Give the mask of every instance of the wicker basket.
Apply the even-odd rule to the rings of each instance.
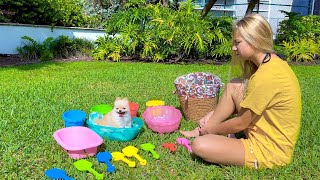
[[[184,115],[187,120],[191,120],[197,122],[206,115],[210,112],[214,110],[218,102],[219,95],[220,89],[222,85],[220,78],[212,74],[208,73],[198,72],[200,73],[192,73],[178,77],[174,82],[178,96],[181,107]]]
[[[218,102],[218,97],[206,98],[190,98],[186,96],[185,97],[181,96],[179,96],[179,101],[184,114],[186,119],[198,122],[198,121],[210,112],[214,110]]]

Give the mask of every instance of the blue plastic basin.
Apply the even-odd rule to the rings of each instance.
[[[110,140],[119,141],[129,141],[135,138],[136,138],[144,124],[144,121],[137,117],[132,118],[133,122],[132,127],[130,128],[117,128],[105,126],[101,126],[95,123],[94,120],[99,117],[102,118],[102,114],[95,112],[94,112],[89,115],[89,119],[86,122],[89,128],[94,131],[98,134],[103,138],[106,138]]]
[[[62,119],[64,120],[65,126],[66,127],[79,126],[83,126],[86,119],[86,113],[84,111],[78,110],[71,110],[64,112],[62,115]]]

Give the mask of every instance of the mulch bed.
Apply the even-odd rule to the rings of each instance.
[[[0,55],[0,65],[1,67],[5,66],[9,66],[20,65],[30,64],[32,62],[23,61],[22,58],[16,55]]]
[[[41,63],[40,61],[27,61],[22,59],[21,56],[17,55],[12,55],[0,54],[0,67],[11,66],[17,66],[30,64],[34,64]],[[183,62],[178,62],[174,60],[170,60],[166,62],[159,61],[159,63],[171,64],[185,64],[194,63],[207,64],[220,65],[226,63],[226,61],[217,61],[202,59],[196,61],[192,60],[187,60]],[[81,57],[73,57],[65,59],[55,59],[51,62],[63,62],[84,61],[92,61],[94,60],[90,57],[85,56]],[[142,60],[138,60],[135,58],[126,57],[122,57],[120,62],[154,62],[151,60],[146,59]],[[311,66],[320,64],[320,60],[316,59],[318,60],[311,62],[289,62],[290,64],[295,65],[311,65]],[[113,62],[114,61],[108,60],[105,61]]]
[[[34,64],[41,63],[41,61],[27,61],[21,58],[21,56],[17,55],[6,55],[0,54],[0,67],[13,66],[18,66],[30,64]],[[72,58],[64,59],[55,59],[50,62],[52,62],[56,61],[57,62],[63,62],[80,61],[93,61],[92,58],[88,57],[70,57]]]

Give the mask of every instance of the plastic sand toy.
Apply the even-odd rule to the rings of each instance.
[[[87,116],[85,112],[80,110],[71,110],[64,112],[62,115],[62,119],[64,120],[65,126],[66,127],[79,126],[83,126]]]
[[[92,163],[86,160],[82,159],[80,160],[79,160],[73,163],[74,166],[80,171],[88,171],[94,175],[97,180],[103,180],[104,176],[104,175],[97,172],[93,169],[90,167],[92,167]]]
[[[105,126],[101,126],[95,123],[94,121],[98,118],[103,118],[102,114],[95,112],[94,112],[89,115],[89,119],[86,122],[89,128],[98,134],[103,138],[106,138],[110,140],[119,141],[130,141],[137,137],[144,124],[143,120],[137,117],[132,118],[132,127],[130,128],[118,128]]]
[[[62,148],[68,152],[69,156],[70,157],[74,159],[79,159],[84,158],[88,156],[94,156],[97,152],[97,148],[103,143],[103,139],[96,133],[90,129],[86,127],[80,126],[72,126],[74,127],[69,127],[60,129],[56,131],[53,135],[53,136],[56,141]]]
[[[112,156],[111,153],[110,153],[106,151],[107,152],[99,152],[96,157],[97,157],[97,160],[101,163],[106,163],[107,167],[107,172],[110,172],[111,173],[115,171],[115,167],[112,165],[110,161],[112,160]]]
[[[134,102],[129,102],[130,110],[131,117],[136,117],[138,112],[139,106],[139,104]]]
[[[142,117],[144,118],[145,122],[150,129],[155,132],[157,132],[160,134],[173,132],[178,129],[182,116],[181,111],[172,106],[155,106],[153,107],[149,107],[143,112]]]
[[[165,105],[165,102],[161,100],[151,100],[147,102],[146,103],[147,108],[148,107],[155,106],[161,106]]]
[[[188,151],[192,153],[192,149],[190,145],[189,146],[190,143],[188,139],[184,138],[178,138],[176,139],[177,143],[182,145],[186,148],[187,148]]]
[[[164,148],[168,149],[172,152],[176,152],[176,148],[174,143],[164,143],[163,146]]]
[[[143,166],[147,164],[147,161],[145,159],[141,158],[142,157],[138,155],[138,149],[136,147],[132,146],[128,146],[122,149],[123,154],[126,154],[124,155],[128,157],[132,157],[132,156],[136,158],[139,162],[141,166],[142,165]]]
[[[90,110],[90,112],[97,112],[102,114],[103,115],[107,114],[108,112],[112,110],[112,106],[108,104],[98,104],[100,105],[93,106]]]
[[[115,161],[122,161],[128,164],[129,167],[135,167],[136,165],[137,164],[133,161],[128,160],[123,153],[119,152],[114,152],[110,153],[112,154],[112,160]]]
[[[155,146],[156,145],[149,143],[144,143],[146,144],[141,144],[140,146],[144,151],[149,152],[151,153],[154,159],[159,159],[160,157],[160,156],[155,150],[154,152]]]
[[[58,168],[51,168],[53,169],[46,170],[44,173],[45,175],[51,179],[59,179],[70,180],[74,180],[74,179],[69,177],[66,175],[66,171],[63,170]]]

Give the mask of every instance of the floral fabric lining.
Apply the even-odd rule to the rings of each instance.
[[[178,95],[183,96],[185,96],[195,98],[209,98],[217,96],[219,93],[220,89],[223,85],[219,77],[214,75],[210,73],[200,72],[195,72],[197,73],[192,73],[180,76],[174,82]]]

